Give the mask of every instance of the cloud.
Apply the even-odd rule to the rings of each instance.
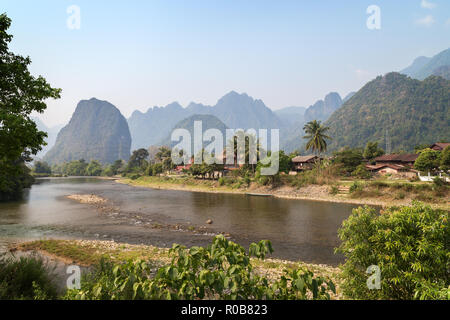
[[[422,0],[421,3],[421,7],[424,8],[428,9],[432,9],[436,7],[436,4],[428,1],[426,0]]]
[[[415,22],[419,25],[428,27],[432,25],[435,21],[432,15],[428,15],[424,17],[416,20]]]

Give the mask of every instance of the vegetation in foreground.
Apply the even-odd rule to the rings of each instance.
[[[354,209],[352,215],[344,222],[338,234],[343,243],[335,250],[346,257],[345,263],[338,268],[268,259],[264,258],[272,251],[270,242],[264,241],[251,245],[247,253],[242,247],[221,236],[216,237],[208,248],[198,247],[186,248],[175,244],[170,250],[146,246],[138,246],[94,241],[41,240],[21,245],[20,250],[40,250],[82,265],[94,265],[93,272],[84,276],[80,290],[70,290],[61,298],[70,299],[291,299],[399,299],[403,300],[422,299],[437,299],[450,300],[450,231],[448,211],[431,208],[417,201],[411,206],[393,207],[379,213],[368,207]],[[380,290],[371,290],[367,288],[368,267],[373,265],[380,267]]]
[[[85,262],[94,263],[93,272],[84,275],[81,282],[81,289],[68,290],[62,299],[110,299],[115,300],[128,299],[329,299],[336,296],[335,284],[328,276],[316,275],[306,265],[265,259],[266,255],[273,251],[269,241],[261,241],[257,244],[251,244],[248,250],[222,236],[216,236],[208,247],[187,247],[174,244],[171,250],[117,244],[117,250],[100,250],[92,246],[76,245],[71,241],[51,240],[37,241],[23,245],[21,249],[41,249],[65,257],[70,256]],[[324,274],[325,267],[317,266],[319,274]],[[135,250],[126,250],[132,246]]]
[[[28,69],[31,62],[30,58],[17,55],[7,49],[12,37],[7,31],[11,24],[11,20],[4,14],[0,14],[0,21],[0,127],[0,201],[6,201],[20,198],[23,189],[31,186],[33,181],[26,163],[31,161],[31,155],[36,155],[41,149],[47,134],[38,130],[36,125],[30,116],[33,112],[43,113],[46,108],[45,100],[49,98],[59,99],[61,90],[51,87],[42,76],[36,77],[32,76]]]
[[[344,223],[338,234],[343,243],[336,251],[345,255],[346,261],[342,267],[343,289],[345,295],[351,298],[364,299],[450,299],[450,236],[449,211],[435,210],[416,201],[411,207],[392,207],[378,214],[373,208],[367,207],[354,209],[352,214]],[[367,276],[367,268],[372,265],[378,266],[381,272],[380,290],[369,290],[366,284]]]
[[[13,257],[7,257],[3,255],[0,258],[0,300],[9,299],[18,299],[22,300],[39,299],[56,299],[58,294],[57,286],[55,282],[55,278],[49,265],[41,258],[35,255],[27,257],[21,257],[17,259]]]

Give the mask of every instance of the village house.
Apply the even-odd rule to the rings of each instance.
[[[417,176],[418,172],[418,171],[415,170],[410,168],[409,166],[405,166],[396,164],[386,163],[387,164],[366,165],[366,169],[371,172],[375,174],[377,174],[384,175],[389,174],[405,178],[413,178]]]
[[[446,147],[450,146],[450,143],[434,143],[430,148],[433,150],[440,151],[444,150]]]
[[[384,164],[391,164],[404,166],[412,168],[414,165],[415,160],[417,159],[419,155],[417,154],[386,154],[388,155],[383,155],[378,157],[374,159],[377,165]]]
[[[418,172],[413,169],[414,163],[418,156],[418,154],[386,154],[378,157],[374,159],[375,165],[366,164],[366,169],[372,173],[384,175],[389,174],[394,175],[405,178],[412,178],[417,176]]]
[[[293,167],[294,170],[298,172],[298,171],[309,170],[313,168],[315,163],[323,159],[315,155],[308,155],[306,156],[298,156],[292,159]]]

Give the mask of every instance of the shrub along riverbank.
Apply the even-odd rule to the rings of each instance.
[[[281,175],[275,184],[269,183],[265,184],[256,179],[247,179],[240,177],[224,177],[217,180],[209,179],[201,179],[190,176],[141,176],[137,175],[121,178],[116,182],[142,187],[203,192],[226,193],[255,193],[270,194],[280,198],[313,200],[348,203],[386,206],[399,205],[409,205],[415,200],[424,202],[435,208],[450,210],[450,187],[447,183],[440,181],[434,183],[420,182],[412,182],[405,180],[391,180],[384,178],[372,180],[350,179],[345,180],[328,177],[323,174],[316,174],[312,171],[300,174],[296,176]]]

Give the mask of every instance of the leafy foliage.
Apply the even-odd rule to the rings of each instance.
[[[48,164],[47,162],[35,161],[34,165],[33,172],[37,173],[46,174],[50,174],[52,173],[51,168]]]
[[[450,265],[450,231],[448,211],[432,209],[416,201],[411,207],[392,207],[379,215],[374,208],[367,207],[354,209],[352,214],[343,224],[339,232],[339,236],[343,243],[336,251],[345,255],[346,261],[343,266],[343,284],[344,294],[351,298],[362,299],[424,299],[449,298],[450,276],[448,272]],[[367,278],[366,269],[372,265],[377,265],[381,271],[381,290],[369,290],[366,285]]]
[[[362,150],[357,148],[350,148],[346,147],[333,154],[333,161],[332,159],[333,164],[339,165],[341,173],[345,175],[349,175],[356,170],[358,166],[362,164],[363,158]]]
[[[0,256],[0,300],[7,299],[51,299],[57,297],[57,289],[54,281],[55,277],[50,268],[41,258],[35,256],[15,258],[11,257]]]
[[[383,149],[378,146],[378,142],[371,142],[369,141],[366,146],[363,153],[363,157],[367,160],[373,160],[373,159],[382,155],[385,153]]]
[[[423,172],[430,172],[436,170],[440,165],[440,153],[441,152],[430,149],[424,149],[416,160],[414,164],[415,169],[416,169]]]
[[[17,55],[7,50],[12,37],[7,31],[11,24],[11,20],[4,14],[0,14],[0,21],[0,201],[20,197],[22,189],[30,185],[25,181],[30,181],[29,172],[25,167],[24,163],[30,161],[30,155],[40,151],[47,133],[38,130],[36,124],[30,117],[32,112],[42,113],[46,108],[45,100],[49,98],[59,98],[61,90],[52,88],[43,77],[33,77],[27,67],[32,63],[30,58]]]
[[[93,278],[82,281],[82,288],[78,290],[70,290],[67,295],[67,299],[191,299],[330,299],[329,291],[335,292],[334,284],[330,281],[321,277],[314,277],[313,273],[307,270],[299,269],[285,272],[279,281],[270,281],[254,272],[250,257],[264,259],[267,254],[273,251],[270,241],[265,240],[250,245],[248,255],[243,247],[226,239],[222,236],[216,236],[209,247],[194,247],[188,248],[175,244],[170,251],[172,258],[170,265],[158,269],[156,274],[150,263],[138,259],[129,261],[120,265],[102,265],[99,272]]]
[[[330,139],[332,138],[325,133],[330,129],[327,126],[321,125],[321,121],[314,120],[305,124],[304,128],[303,128],[306,134],[303,138],[308,140],[306,146],[306,150],[312,150],[313,152],[324,153],[327,149],[327,144],[326,139]]]
[[[449,171],[450,169],[450,146],[448,146],[442,151],[440,159],[440,168],[445,171]]]

